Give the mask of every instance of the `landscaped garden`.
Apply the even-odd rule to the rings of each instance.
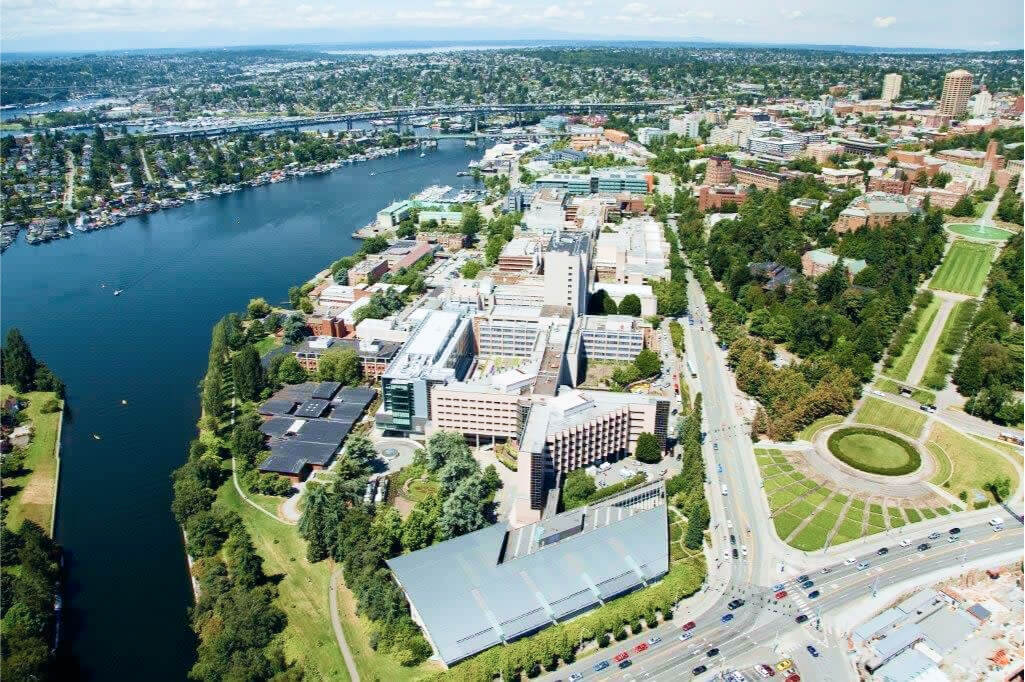
[[[868,397],[855,416],[855,422],[886,427],[905,434],[913,438],[918,438],[927,418],[924,414],[878,398]]]
[[[984,495],[987,504],[995,500],[993,484],[1008,481],[1005,490],[1014,491],[1018,485],[1018,475],[1010,461],[995,449],[978,440],[962,434],[942,423],[938,422],[932,426],[926,445],[940,462],[940,471],[933,477],[932,482],[943,487],[969,504],[975,505],[977,494]]]
[[[976,224],[962,223],[953,223],[945,226],[947,230],[959,235],[976,239],[990,240],[995,241],[1003,241],[1013,236],[1013,232],[994,227]]]
[[[905,475],[918,469],[921,464],[921,458],[916,448],[906,441],[889,433],[870,428],[858,427],[840,428],[830,435],[827,443],[830,451],[837,459],[854,468],[868,473],[893,476]]]
[[[958,239],[951,247],[938,270],[937,270],[930,283],[930,288],[975,296],[980,294],[990,267],[995,248],[993,245],[978,244]]]

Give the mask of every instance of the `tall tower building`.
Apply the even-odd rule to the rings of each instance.
[[[992,106],[993,99],[991,94],[984,84],[976,95],[973,104],[972,113],[974,117],[978,118],[987,117]]]
[[[902,83],[902,75],[895,73],[889,73],[884,76],[882,90],[882,99],[889,102],[898,101]]]
[[[588,282],[590,255],[590,241],[586,233],[564,231],[553,237],[548,250],[544,255],[544,265],[545,305],[569,306],[574,316],[584,314],[587,308]]]
[[[972,88],[972,74],[965,70],[959,69],[950,72],[945,75],[943,88],[940,103],[938,109],[938,113],[957,117],[966,111],[968,101]]]

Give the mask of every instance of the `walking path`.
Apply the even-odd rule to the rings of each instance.
[[[66,210],[70,211],[72,208],[72,204],[74,193],[74,186],[75,174],[74,157],[73,153],[68,152],[66,162],[67,170],[65,176],[65,193],[63,199],[63,205]]]
[[[142,162],[145,177],[147,182],[153,182],[154,179],[152,174],[145,154],[143,148],[140,147],[139,152]]]
[[[940,306],[929,330],[908,374],[907,382],[913,385],[919,385],[926,370],[944,326],[957,301],[943,295],[940,299]]]
[[[331,613],[332,626],[347,669],[352,682],[360,682],[360,677],[353,656],[345,639],[338,610],[337,585],[342,579],[341,567],[336,567],[331,576],[329,583],[329,605]]]

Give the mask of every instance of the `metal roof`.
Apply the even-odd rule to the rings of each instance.
[[[291,455],[271,453],[259,466],[260,471],[265,472],[283,474],[299,475],[309,463],[305,459],[292,457]]]
[[[271,398],[262,404],[258,410],[259,414],[273,416],[290,414],[296,403],[297,402],[289,398]]]
[[[259,428],[260,432],[271,437],[282,437],[297,420],[292,417],[283,417],[275,416],[263,423]]]
[[[299,417],[308,418],[315,418],[323,416],[327,409],[330,403],[326,400],[315,399],[311,399],[304,402],[295,410],[294,414]]]
[[[539,547],[538,534],[520,529],[516,536],[535,545],[534,552],[508,551],[506,537],[514,537],[502,523],[388,561],[398,583],[402,586],[442,660],[450,664],[494,645],[528,633],[662,576],[669,567],[667,515],[664,503],[620,518],[608,518],[608,525],[584,524],[584,531]],[[548,518],[543,523],[549,527],[558,522]],[[540,525],[534,525],[539,534],[544,532]],[[580,516],[581,509],[569,513]]]
[[[312,397],[317,399],[330,400],[335,396],[341,386],[339,382],[324,381],[319,383],[315,390],[312,392]]]

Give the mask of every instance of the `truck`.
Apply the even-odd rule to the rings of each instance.
[[[697,374],[692,361],[692,360],[689,354],[686,359],[686,367],[689,374],[692,378],[696,378]]]

